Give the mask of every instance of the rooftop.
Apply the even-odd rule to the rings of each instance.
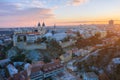
[[[60,62],[56,62],[54,63],[49,63],[42,65],[38,63],[39,64],[32,65],[32,72],[40,71],[47,72],[52,71],[59,68],[63,67],[63,64],[59,63]]]
[[[116,64],[120,64],[120,58],[115,58],[111,61]]]
[[[85,74],[87,75],[86,76],[89,78],[98,78],[98,76],[93,72],[89,72]]]

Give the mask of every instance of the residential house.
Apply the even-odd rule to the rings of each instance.
[[[13,77],[10,77],[6,80],[29,80],[31,79],[27,76],[27,72],[26,71],[22,71],[18,73],[13,75]]]
[[[32,65],[32,66],[30,78],[32,80],[43,80],[44,76],[44,75],[42,71],[42,65],[40,64],[36,64]]]
[[[83,78],[83,80],[99,80],[99,77],[93,72],[86,72],[88,73],[84,73]]]
[[[45,78],[56,75],[59,73],[63,72],[64,70],[63,64],[56,62],[57,63],[53,63],[41,64],[35,64],[32,66],[32,70],[30,71],[32,71],[30,77],[31,80],[43,80]]]
[[[77,67],[73,65],[75,64],[73,63],[77,60],[73,60],[67,63],[67,69],[71,70],[72,71],[77,71]]]
[[[43,64],[43,68],[44,78],[45,78],[56,75],[57,74],[64,71],[64,69],[63,64],[59,63],[49,63],[44,65]]]
[[[9,73],[12,78],[14,75],[15,74],[19,73],[18,72],[18,70],[11,64],[10,63],[7,67]]]
[[[66,53],[62,55],[61,54],[60,58],[62,62],[67,62],[72,59],[72,53]]]

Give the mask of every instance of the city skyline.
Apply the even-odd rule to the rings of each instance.
[[[97,23],[106,24],[108,20],[114,19],[112,20],[119,20],[114,23],[118,24],[120,23],[119,19],[120,15],[119,16],[120,10],[119,11],[120,4],[120,0],[1,0],[0,3],[0,27],[13,27],[22,26],[20,27],[29,26],[35,26],[37,22],[44,22],[49,26],[56,24],[59,25],[77,25],[86,23]]]

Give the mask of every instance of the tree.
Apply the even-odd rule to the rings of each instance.
[[[22,41],[20,37],[21,36],[18,36],[17,41],[18,42]]]
[[[36,42],[37,43],[41,43],[46,41],[48,39],[45,37],[41,37],[43,38],[38,38]]]
[[[51,56],[53,56],[53,58],[56,58],[63,54],[64,54],[64,52],[62,48],[56,40],[53,39],[49,41],[47,45],[47,49]]]
[[[56,32],[53,30],[50,32],[54,35]]]
[[[79,37],[76,42],[75,45],[79,48],[83,48],[87,46],[88,42],[87,43],[86,39],[84,39],[80,37]]]
[[[62,41],[63,42],[69,41],[70,40],[70,36],[65,37]]]
[[[34,62],[35,61],[39,61],[43,60],[43,56],[42,53],[41,53],[37,50],[30,50],[22,53],[25,54],[26,58],[26,59],[30,60]]]
[[[25,55],[23,54],[17,54],[16,56],[12,56],[11,59],[11,61],[16,62],[20,61],[23,62],[25,61]]]
[[[77,37],[81,37],[81,35],[79,31],[76,32],[77,36]]]
[[[118,65],[117,66],[114,72],[115,75],[114,75],[116,78],[116,80],[120,80],[120,64]]]
[[[51,59],[46,56],[44,56],[44,62],[47,63],[51,62]]]
[[[11,49],[7,51],[7,57],[10,58],[13,56],[15,56],[19,53],[21,53],[20,49],[17,47],[12,47]]]
[[[0,52],[0,60],[5,59],[5,53]]]
[[[26,36],[23,37],[24,41],[26,41]]]

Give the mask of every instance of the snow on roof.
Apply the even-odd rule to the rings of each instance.
[[[7,68],[9,72],[10,76],[12,76],[17,73],[18,73],[18,71],[13,65],[9,64],[7,67]]]
[[[47,33],[43,36],[46,37],[52,37],[52,33],[48,32],[50,33]]]
[[[31,68],[32,68],[31,64],[27,63],[24,65],[24,70],[26,70],[28,75],[29,77],[31,73]]]
[[[116,58],[112,59],[112,62],[116,64],[120,64],[120,58]]]
[[[73,60],[67,63],[70,64],[68,65],[72,65],[76,60]]]
[[[75,66],[67,66],[67,68],[73,70],[71,71],[76,71],[77,69],[77,67]]]
[[[67,38],[67,34],[65,33],[57,33],[53,35],[53,38],[57,40],[58,41],[63,40],[66,36]]]
[[[79,30],[80,34],[82,34],[86,31],[83,30]]]
[[[2,65],[6,63],[10,62],[10,59],[2,59],[4,60],[0,60],[0,65]]]

